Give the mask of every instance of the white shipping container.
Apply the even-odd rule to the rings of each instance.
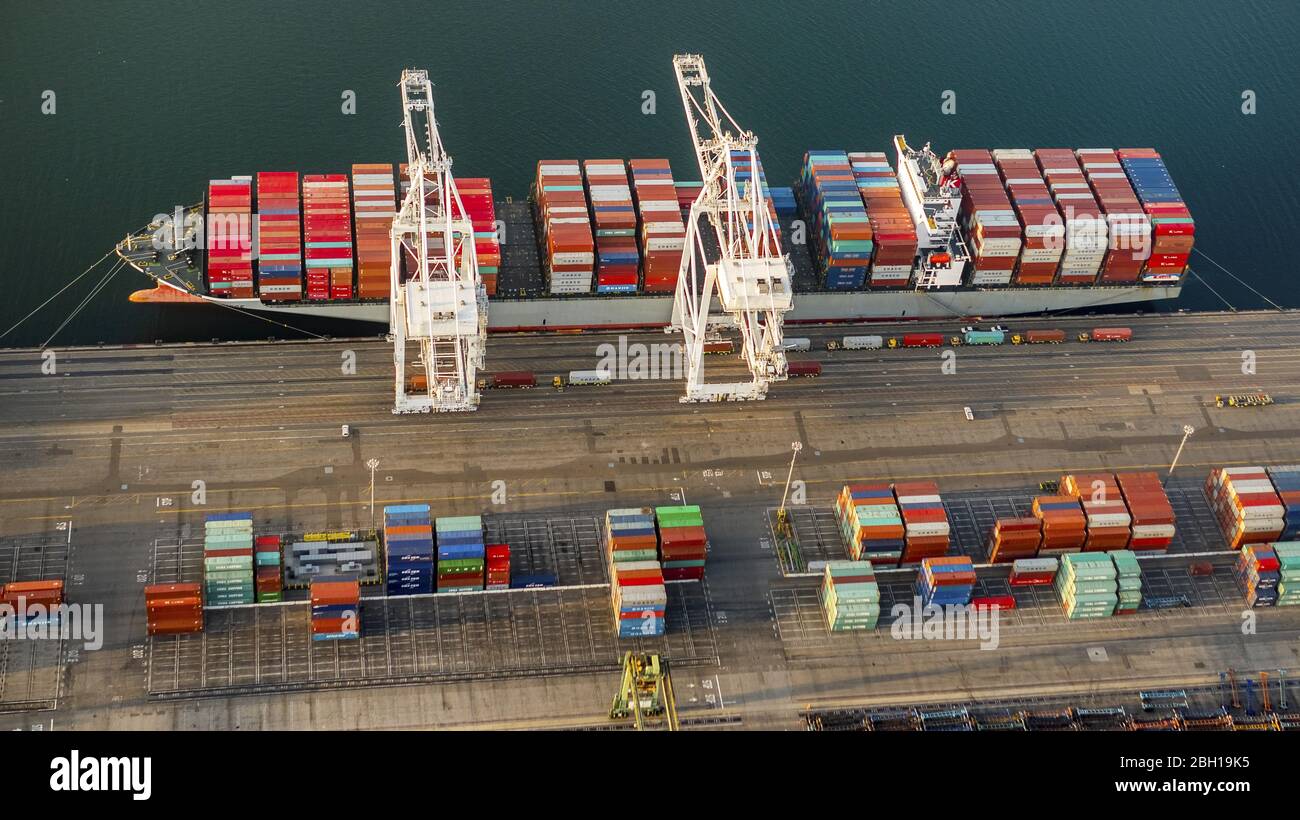
[[[905,532],[907,537],[933,537],[948,536],[950,533],[950,525],[946,522],[926,522],[922,523],[906,525]]]
[[[971,278],[971,284],[976,286],[999,285],[1009,284],[1011,280],[1012,274],[1010,271],[999,271],[995,272],[985,271],[976,271]]]
[[[647,251],[679,251],[684,249],[684,238],[678,237],[659,237],[655,238],[646,238],[645,245]]]
[[[1128,527],[1131,523],[1131,517],[1126,513],[1102,513],[1100,514],[1091,514],[1087,515],[1087,522],[1089,527],[1105,528],[1112,527]]]
[[[1247,518],[1240,521],[1241,530],[1248,533],[1279,531],[1285,529],[1285,520],[1281,517],[1274,517],[1272,518]]]
[[[676,201],[664,200],[648,200],[642,199],[639,203],[639,209],[643,212],[679,212],[681,209]]]
[[[609,371],[601,370],[586,370],[584,371],[571,371],[568,378],[569,384],[588,385],[596,385],[609,384],[611,380],[611,375]],[[655,562],[643,562],[646,563],[657,563]],[[644,563],[642,562],[631,562],[634,563]]]
[[[580,169],[578,163],[543,163],[540,167],[543,176],[549,176],[553,175],[562,176],[580,176]]]
[[[1285,508],[1281,505],[1265,505],[1261,506],[1245,507],[1238,510],[1237,518],[1244,521],[1283,520],[1285,513]]]
[[[552,264],[561,265],[581,265],[594,263],[595,255],[590,252],[562,252],[552,254],[551,259]]]
[[[932,504],[941,503],[941,496],[935,494],[931,495],[895,496],[899,504]]]

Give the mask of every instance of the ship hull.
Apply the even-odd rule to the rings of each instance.
[[[1104,310],[1111,307],[1175,299],[1180,295],[1181,285],[1089,288],[1021,288],[928,292],[910,290],[897,292],[807,293],[796,295],[794,309],[785,316],[787,324],[954,318],[959,317],[1005,317],[1082,310]],[[595,328],[650,328],[667,326],[671,320],[673,297],[628,296],[555,299],[491,300],[488,315],[488,329],[497,332]],[[266,304],[256,299],[203,299],[259,313],[388,324],[389,310],[387,303],[320,303]]]

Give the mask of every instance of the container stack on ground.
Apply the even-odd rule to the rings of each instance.
[[[1116,151],[1120,163],[1151,222],[1152,242],[1141,277],[1141,281],[1152,283],[1178,281],[1185,270],[1194,242],[1195,227],[1194,222],[1159,153],[1150,148],[1127,148]]]
[[[708,543],[699,506],[665,506],[655,508],[655,515],[658,532],[658,557],[662,564],[664,579],[670,581],[703,579]]]
[[[661,567],[657,561],[625,561],[610,564],[611,574],[611,590],[616,635],[620,638],[650,637],[663,635],[665,631],[665,615],[667,603],[667,592]]]
[[[962,556],[926,558],[922,560],[915,587],[916,594],[925,606],[969,605],[977,578],[971,558]]]
[[[257,262],[258,266],[257,289],[262,301],[300,301],[302,297],[302,264],[299,185],[297,172],[259,172],[257,177],[258,247]]]
[[[426,504],[385,505],[383,535],[386,560],[385,582],[387,595],[392,596],[434,593],[434,545],[430,507]]]
[[[1241,547],[1234,569],[1234,578],[1249,608],[1259,608],[1300,603],[1300,554],[1295,543],[1281,542],[1275,544],[1246,544]],[[1283,580],[1283,563],[1276,547],[1280,547],[1290,556],[1287,571],[1288,592],[1287,599],[1283,603],[1279,588]]]
[[[1082,550],[1090,552],[1126,548],[1130,544],[1132,519],[1115,476],[1109,473],[1063,474],[1058,483],[1061,493],[1079,499],[1085,515],[1087,532]]]
[[[609,509],[605,515],[607,556],[611,563],[634,561],[651,561],[659,559],[655,511],[650,508]]]
[[[1113,615],[1118,602],[1118,573],[1114,562],[1110,556],[1104,553],[1074,553],[1061,556],[1059,569],[1055,579],[1054,585],[1066,617],[1070,620],[1109,617]]]
[[[209,181],[206,211],[209,219],[218,219],[228,227],[224,230],[206,232],[206,265],[208,292],[214,296],[230,298],[252,298],[254,294],[251,230],[252,194],[252,178],[247,176],[237,176],[226,180],[213,180]]]
[[[1109,284],[1137,282],[1151,249],[1151,222],[1141,205],[1115,152],[1109,149],[1077,149],[1076,155],[1098,203],[1107,220],[1108,236],[1108,250],[1102,264],[1100,282]]]
[[[304,175],[302,181],[303,213],[307,279],[307,299],[315,301],[353,298],[353,256],[348,176],[342,174]]]
[[[1036,517],[997,518],[990,532],[987,547],[987,555],[990,563],[1006,563],[1037,556],[1042,539],[1042,521]]]
[[[1059,568],[1059,559],[1051,557],[1044,558],[1021,558],[1013,561],[1009,582],[1011,586],[1030,586],[1051,585],[1054,581]]]
[[[1215,468],[1208,477],[1205,490],[1222,532],[1230,548],[1237,549],[1246,544],[1276,542],[1286,528],[1286,510],[1265,469],[1258,466]]]
[[[844,486],[836,501],[836,516],[851,559],[857,561],[869,559],[883,565],[897,565],[903,554],[906,532],[901,512],[889,483],[873,484],[852,484]]]
[[[242,605],[255,603],[254,543],[252,514],[248,513],[223,513],[206,515],[204,546],[204,599],[207,606]]]
[[[823,570],[820,599],[830,631],[874,630],[877,626],[881,610],[881,598],[872,563],[866,560],[849,561],[827,561]]]
[[[1021,226],[990,152],[983,149],[964,149],[950,152],[948,157],[957,162],[957,172],[961,179],[961,203],[959,218],[969,239],[971,258],[970,283],[977,286],[1010,285],[1016,264],[1021,252],[1022,238]]]
[[[870,275],[871,288],[902,287],[907,285],[911,278],[918,247],[915,226],[901,196],[898,180],[885,154],[880,152],[857,152],[848,154],[857,187],[864,204],[873,235],[873,251]]]
[[[255,586],[257,603],[269,603],[282,601],[284,584],[282,543],[279,535],[255,536],[254,542]]]
[[[805,154],[799,184],[815,240],[813,247],[822,282],[828,290],[860,290],[864,285],[873,252],[872,229],[847,155],[839,151],[810,151]]]
[[[1065,224],[1065,245],[1057,277],[1057,285],[1090,285],[1096,282],[1108,248],[1108,233],[1101,209],[1072,149],[1037,149],[1034,154]]]
[[[892,488],[905,528],[905,541],[901,563],[917,563],[926,558],[947,555],[950,538],[950,527],[937,485],[933,480],[894,483]]]
[[[312,579],[310,592],[312,640],[317,641],[359,638],[360,616],[360,585],[356,578],[334,577],[326,579]]]
[[[300,539],[290,543],[287,561],[291,571],[291,580],[298,581],[334,575],[357,575],[365,582],[378,582],[377,576],[367,580],[367,566],[378,572],[378,543],[355,531],[304,533]]]
[[[201,585],[197,583],[179,584],[158,584],[146,586],[144,590],[146,609],[147,635],[181,634],[202,632],[204,624]]]
[[[1284,508],[1284,527],[1278,541],[1300,540],[1300,465],[1269,466],[1266,471]]]
[[[486,559],[485,582],[485,590],[498,590],[509,589],[511,585],[511,578],[510,547],[506,544],[486,545],[485,552]]]
[[[390,228],[396,212],[396,187],[392,164],[353,164],[351,169],[352,191],[355,223],[356,295],[361,299],[386,298],[390,295],[391,267],[391,248]]]
[[[642,289],[648,293],[675,293],[685,243],[685,227],[677,200],[670,163],[665,159],[633,159],[628,164],[631,172],[633,192],[637,211],[642,264]]]
[[[1132,614],[1138,610],[1142,601],[1142,578],[1141,567],[1135,553],[1130,550],[1115,550],[1108,553],[1116,568],[1117,602],[1114,614]]]
[[[1042,540],[1038,555],[1043,556],[1058,556],[1067,553],[1081,551],[1086,539],[1086,518],[1078,499],[1067,495],[1034,497],[1032,508],[1034,516],[1042,522]]]
[[[615,159],[603,160],[585,160],[583,167],[586,189],[593,217],[596,266],[596,293],[637,293],[640,263],[636,234],[637,220],[626,168],[622,160]]]
[[[1165,551],[1171,546],[1176,533],[1174,510],[1158,475],[1152,471],[1131,473],[1117,473],[1115,476],[1131,518],[1131,538],[1127,548],[1135,551],[1144,552]]]
[[[1064,225],[1032,152],[1026,149],[996,149],[992,154],[1022,231],[1023,240],[1020,254],[1015,265],[1014,284],[1021,286],[1046,286],[1054,283],[1064,247]]]
[[[543,160],[538,163],[534,191],[542,253],[543,268],[550,294],[586,293],[591,292],[595,258],[595,248],[586,195],[578,162],[574,160]]]
[[[473,228],[473,240],[480,278],[486,293],[491,296],[496,294],[501,263],[501,251],[497,228],[491,180],[487,178],[458,178],[455,181],[465,217],[469,219]]]
[[[437,538],[437,572],[436,591],[440,593],[476,590],[483,590],[485,582],[485,564],[486,546],[484,538],[482,518],[478,516],[440,517],[434,522]]]
[[[0,612],[0,627],[4,626],[5,616],[13,617],[20,622],[32,626],[44,625],[57,626],[59,619],[58,607],[64,602],[64,581],[56,579],[19,582],[10,582],[0,587],[0,604],[8,608]]]

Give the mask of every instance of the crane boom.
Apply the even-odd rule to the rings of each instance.
[[[390,314],[390,338],[394,345],[395,385],[394,413],[472,411],[480,403],[475,373],[484,363],[488,300],[479,275],[472,223],[466,213],[451,172],[452,160],[444,150],[434,114],[431,82],[425,70],[404,70],[399,86],[403,104],[403,119],[410,186],[391,227]],[[418,373],[407,374],[408,345],[418,345],[419,352],[413,364]]]
[[[674,66],[703,186],[691,208],[673,312],[672,330],[683,333],[688,380],[682,402],[765,399],[769,383],[787,379],[787,366],[783,344],[784,314],[793,308],[790,262],[781,250],[779,230],[760,185],[756,136],[738,125],[713,92],[702,56],[685,54],[674,56]],[[740,329],[743,355],[750,371],[750,382],[706,384],[703,379],[704,345],[709,326],[730,323]],[[707,220],[716,241],[718,261],[710,263],[700,222]],[[738,180],[737,166],[749,170],[748,181]],[[715,297],[724,316],[710,316]]]

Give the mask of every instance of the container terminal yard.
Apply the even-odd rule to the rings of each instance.
[[[534,389],[485,389],[475,413],[427,416],[392,413],[392,345],[381,338],[87,348],[59,350],[53,375],[39,349],[0,351],[0,583],[62,579],[68,601],[104,603],[105,638],[97,652],[70,641],[0,641],[0,729],[625,728],[609,714],[627,650],[669,661],[680,729],[1138,728],[1179,715],[1187,728],[1288,728],[1300,694],[1292,685],[1300,607],[1254,608],[1255,629],[1243,631],[1245,596],[1233,574],[1238,563],[1203,488],[1213,468],[1300,463],[1300,322],[1289,312],[1009,319],[1012,334],[1061,329],[1061,344],[950,345],[961,322],[799,327],[788,361],[820,364],[820,375],[774,383],[763,402],[681,403],[681,379],[574,383],[568,374],[595,368],[601,343],[619,344],[618,334],[494,335],[484,372],[533,372]],[[257,535],[382,529],[385,506],[429,504],[431,517],[481,516],[488,542],[509,543],[514,573],[550,573],[554,586],[398,597],[363,583],[358,638],[313,642],[306,591],[288,586],[281,602],[207,608],[200,633],[146,635],[145,585],[203,582],[205,520],[215,514],[250,512]],[[1008,597],[996,650],[981,649],[979,640],[902,640],[891,637],[889,604],[912,599],[916,568],[875,565],[882,610],[877,629],[832,632],[820,594],[823,562],[850,558],[836,523],[835,501],[847,483],[935,481],[952,531],[947,555],[973,559],[976,597]],[[1030,514],[1031,500],[1067,473],[1155,472],[1164,480],[1177,531],[1167,551],[1140,556],[1143,602],[1133,614],[1069,621],[1053,588],[1008,585],[1008,565],[986,565],[993,520]],[[663,635],[617,638],[610,607],[606,510],[698,504],[709,539],[704,580],[668,581]],[[937,348],[827,349],[848,335],[941,333]],[[796,490],[786,508],[796,547],[777,521],[794,444]],[[1127,343],[1077,340],[1116,324],[1133,330]],[[717,355],[709,368],[744,375],[740,356]],[[663,342],[662,333],[629,333],[626,344]],[[1246,395],[1270,397],[1268,406],[1233,406]]]

